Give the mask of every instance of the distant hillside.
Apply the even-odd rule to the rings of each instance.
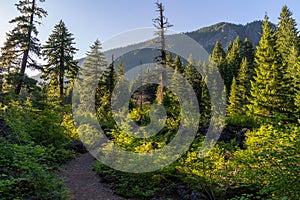
[[[191,32],[183,33],[192,38],[200,44],[210,54],[218,40],[222,45],[225,50],[228,46],[230,42],[235,40],[238,35],[243,41],[247,37],[254,47],[258,45],[261,36],[262,30],[262,21],[255,21],[244,25],[238,25],[224,22],[220,23]],[[149,63],[153,63],[155,57],[159,55],[159,51],[155,49],[149,49],[145,48],[140,50],[135,50],[131,51],[130,49],[136,49],[137,46],[146,46],[147,42],[137,44],[115,49],[105,52],[110,55],[114,54],[122,56],[115,61],[122,60],[127,71],[132,68],[141,64]],[[124,50],[130,51],[128,54],[121,55]],[[170,36],[174,38],[174,36]]]
[[[219,23],[208,27],[201,28],[195,31],[183,33],[192,38],[205,48],[204,49],[209,53],[211,53],[214,47],[216,42],[219,41],[222,45],[225,50],[228,46],[230,42],[235,40],[237,36],[240,36],[241,40],[247,38],[253,43],[254,47],[258,45],[261,36],[262,30],[262,21],[255,21],[244,25],[240,25],[224,22]],[[158,50],[146,48],[139,50],[134,50],[136,47],[147,46],[148,41],[137,44],[131,45],[124,47],[113,49],[104,53],[107,55],[123,55],[117,59],[116,63],[120,60],[122,60],[127,71],[128,70],[137,66],[141,64],[149,63],[153,63],[155,57],[159,54]],[[78,60],[80,66],[84,62],[84,58]],[[108,56],[107,60],[110,62],[111,57]],[[35,77],[39,80],[39,74]],[[125,51],[130,53],[123,54]]]
[[[243,40],[247,38],[252,42],[254,46],[258,46],[262,31],[262,21],[255,21],[244,25],[238,25],[230,23],[223,22],[207,27],[202,28],[198,30],[192,32],[184,33],[186,34],[198,42],[210,53],[211,53],[215,45],[216,41],[219,41],[225,49],[226,49],[230,42],[230,41],[234,41],[237,36],[240,36],[241,40]]]

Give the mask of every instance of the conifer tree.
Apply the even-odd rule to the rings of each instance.
[[[291,106],[293,114],[295,119],[299,119],[300,117],[300,53],[297,49],[297,47],[293,46],[295,47],[291,47],[291,52],[288,58],[288,62],[289,66],[287,75],[291,80],[290,95],[291,93],[290,98],[290,102],[293,101],[294,105]]]
[[[228,100],[229,104],[227,108],[227,115],[230,116],[237,116],[239,113],[239,107],[238,103],[239,103],[237,95],[238,94],[237,91],[237,87],[236,80],[234,77],[233,79],[230,91],[230,95]]]
[[[196,67],[195,66],[194,60],[192,55],[190,55],[188,59],[188,64],[185,69],[185,76],[186,80],[190,83],[193,88],[194,91],[197,97],[199,103],[201,100],[202,89],[201,86],[202,78],[200,73],[198,72]]]
[[[166,65],[167,67],[171,67],[171,68],[175,69],[174,63],[174,59],[172,53],[171,52],[167,52],[166,59]]]
[[[14,46],[10,46],[9,48],[8,46],[1,49],[0,64],[1,62],[1,72],[3,73],[7,73],[7,74],[16,72],[20,70],[20,59],[17,54],[16,49]]]
[[[226,58],[226,62],[227,62],[225,70],[226,75],[225,78],[225,83],[228,93],[230,90],[231,85],[233,78],[233,77],[237,77],[242,58],[242,43],[239,36],[238,36],[233,43],[231,48],[227,51]]]
[[[119,61],[118,66],[118,68],[116,70],[117,75],[120,77],[124,76],[125,74],[125,68],[123,64],[123,61]]]
[[[111,63],[108,67],[104,72],[102,76],[103,76],[103,79],[102,79],[105,86],[106,91],[110,93],[110,95],[113,91],[115,84],[116,84],[117,76],[115,68],[115,63],[114,65],[115,61],[113,57],[112,56],[112,61]]]
[[[251,112],[251,114],[264,120],[269,120],[270,122],[274,122],[288,119],[288,108],[286,102],[286,97],[282,94],[286,93],[284,91],[288,89],[285,84],[284,79],[284,75],[283,68],[281,62],[281,57],[276,47],[276,38],[269,21],[266,15],[263,24],[263,34],[256,52],[255,59],[255,64],[256,64],[254,81],[251,82],[251,95],[249,108]]]
[[[287,6],[283,6],[283,7],[280,14],[279,21],[277,25],[276,33],[276,45],[278,50],[282,57],[283,65],[288,65],[288,58],[291,52],[292,47],[296,47],[298,51],[300,42],[299,40],[297,26],[296,20],[292,18],[292,13]]]
[[[184,86],[187,84],[185,80],[179,78],[181,75],[181,77],[184,76],[184,72],[185,68],[184,64],[182,63],[180,58],[177,54],[173,62],[174,73],[172,77],[171,84],[174,86],[172,87],[176,87],[178,91],[181,95],[185,96],[186,90],[186,88]],[[168,105],[171,106],[175,106],[173,105]]]
[[[211,77],[211,71],[209,68],[210,65],[206,63],[200,63],[199,61],[198,65],[198,69],[199,69],[207,76],[202,76],[200,87],[202,88],[201,95],[201,101],[199,102],[200,106],[199,105],[200,111],[200,112],[204,118],[205,119],[210,119],[211,109],[211,100],[208,88],[206,84],[208,81],[208,77]]]
[[[127,101],[124,99],[130,92],[130,81],[126,78],[125,73],[125,66],[123,65],[123,61],[119,61],[117,69],[115,69],[116,73],[116,79],[115,84],[116,84],[118,80],[118,87],[115,87],[113,92],[120,101],[117,102],[124,102],[124,105]],[[114,101],[114,99],[111,100]]]
[[[255,51],[253,47],[253,44],[247,39],[249,38],[245,38],[244,43],[243,41],[242,52],[242,56],[244,60],[245,58],[247,62],[247,68],[248,72],[247,72],[251,81],[255,74],[254,67],[254,63]],[[242,62],[241,64],[243,63],[243,59]]]
[[[12,47],[6,47],[1,49],[0,64],[0,71],[1,91],[4,93],[8,92],[14,89],[15,89],[16,85],[17,85],[16,81],[18,80],[18,72],[20,69],[20,64],[21,62],[15,47],[11,46]]]
[[[210,57],[210,61],[217,67],[224,81],[228,75],[227,71],[226,70],[226,61],[225,57],[226,55],[223,48],[221,44],[217,41],[212,53]]]
[[[233,42],[231,41],[230,41],[227,47],[226,52],[232,51],[231,50],[233,46]]]
[[[113,56],[112,57],[112,61],[107,68],[104,69],[99,81],[96,93],[96,98],[98,106],[99,106],[105,102],[105,104],[110,104],[110,102],[111,96],[117,80],[117,76],[114,62],[115,63]]]
[[[176,59],[172,58],[172,68],[174,69],[174,73],[172,75],[171,83],[174,88],[176,88],[176,89],[179,94],[176,94],[171,91],[167,90],[166,94],[165,94],[163,102],[165,107],[167,108],[167,114],[171,116],[175,116],[174,114],[179,112],[180,107],[177,96],[175,95],[179,95],[187,97],[188,95],[186,89],[187,80],[184,78],[179,78],[184,76],[185,67],[180,58],[177,54],[175,58]]]
[[[250,82],[252,78],[251,75],[252,75],[249,68],[250,64],[245,57],[242,61],[240,69],[237,78],[234,78],[233,81],[231,88],[229,99],[229,105],[227,111],[229,116],[240,115],[245,115],[247,110],[247,105],[249,104],[248,99],[250,96]]]
[[[221,43],[220,43],[217,41],[211,55],[211,60],[215,65],[220,66],[223,64],[224,64],[225,58],[226,55],[222,46]]]
[[[94,43],[90,48],[90,49],[91,50],[86,53],[86,57],[82,65],[82,69],[80,75],[79,73],[80,79],[80,83],[79,81],[78,87],[81,92],[80,99],[81,102],[87,102],[85,101],[93,102],[93,100],[88,100],[95,97],[99,91],[99,88],[97,88],[95,96],[90,95],[94,92],[90,90],[95,88],[91,86],[97,86],[100,79],[100,77],[104,69],[106,68],[107,64],[104,54],[102,53],[102,49],[101,42],[97,39]],[[96,101],[96,105],[91,105],[92,107],[88,110],[90,110],[94,109],[98,103],[100,102]],[[87,104],[89,103],[84,103]]]
[[[253,44],[247,39],[249,38],[245,38],[245,39],[242,45],[242,57],[247,59],[247,62],[250,64],[254,62],[254,51]]]
[[[3,87],[4,77],[2,69],[2,67],[0,64],[0,93],[2,93]]]
[[[283,71],[286,72],[284,77],[284,81],[287,86],[288,90],[284,91],[283,95],[286,96],[287,105],[289,106],[289,112],[292,113],[296,110],[295,105],[295,96],[297,92],[298,88],[297,83],[299,77],[296,76],[297,66],[297,61],[300,51],[300,40],[298,36],[297,23],[296,25],[295,19],[292,18],[292,13],[287,6],[283,6],[280,14],[279,21],[277,25],[277,29],[275,33],[276,35],[276,46],[281,56],[282,60]]]
[[[184,72],[184,68],[185,70],[184,65],[181,60],[179,56],[178,55],[175,57],[174,64],[175,71],[181,74],[185,73]]]
[[[52,34],[51,34],[43,47],[42,54],[47,62],[47,63],[44,67],[42,78],[46,80],[50,80],[51,86],[57,87],[59,92],[59,97],[62,102],[65,95],[64,89],[65,90],[68,84],[69,87],[73,80],[77,75],[79,68],[77,61],[74,60],[74,56],[77,50],[74,46],[75,42],[74,41],[73,34],[69,32],[63,21],[60,21],[55,27]]]
[[[96,91],[96,98],[95,96],[96,101],[96,105],[98,116],[101,121],[101,124],[111,128],[114,126],[114,121],[112,115],[111,107],[112,107],[111,103],[113,90],[114,90],[117,80],[117,76],[115,66],[115,61],[113,56],[112,55],[112,60],[108,67],[104,70],[100,78]]]
[[[242,60],[240,69],[238,75],[236,79],[237,83],[240,87],[239,92],[242,97],[245,106],[247,104],[247,100],[250,95],[251,86],[252,74],[253,76],[252,71],[251,67],[252,67],[250,61],[249,63],[246,57]]]
[[[37,64],[34,58],[34,56],[40,57],[40,45],[39,40],[37,37],[38,33],[37,26],[41,24],[39,20],[47,15],[46,11],[41,8],[37,6],[37,1],[43,2],[46,0],[21,0],[16,4],[17,10],[22,14],[9,22],[17,25],[7,34],[7,38],[2,51],[7,52],[3,55],[9,56],[13,56],[9,59],[13,59],[16,63],[19,58],[20,62],[20,68],[17,68],[16,84],[15,93],[20,94],[21,89],[25,79],[26,78],[25,73],[26,68],[41,69]],[[9,62],[7,66],[3,67],[9,67],[13,62]],[[5,58],[1,58],[2,62],[6,59]]]

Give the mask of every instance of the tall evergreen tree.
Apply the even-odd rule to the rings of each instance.
[[[292,18],[292,13],[287,6],[283,6],[280,14],[279,21],[277,25],[277,29],[275,33],[276,35],[276,46],[281,56],[282,60],[283,71],[287,71],[289,73],[285,73],[284,80],[285,78],[285,84],[288,85],[288,90],[284,91],[283,95],[285,95],[287,103],[289,106],[289,110],[292,114],[296,110],[295,105],[295,95],[299,89],[297,89],[297,85],[298,79],[296,71],[297,71],[297,61],[300,51],[300,40],[298,34],[297,25],[295,19]]]
[[[226,52],[232,51],[231,50],[233,46],[233,42],[231,41],[230,41],[227,47]]]
[[[18,74],[16,82],[15,94],[20,94],[21,89],[25,79],[25,71],[27,67],[35,69],[41,69],[41,67],[37,65],[34,56],[40,57],[40,45],[39,40],[37,37],[38,33],[37,26],[41,24],[39,20],[47,15],[46,11],[41,8],[37,6],[36,1],[43,2],[46,0],[21,0],[16,4],[17,10],[22,14],[9,22],[17,25],[7,34],[7,38],[2,51],[6,51],[8,54],[5,55],[13,55],[13,59],[21,59],[20,66],[17,72]],[[0,59],[3,60],[3,58]]]
[[[188,64],[185,69],[185,77],[191,85],[192,86],[195,93],[197,97],[199,103],[201,101],[202,89],[200,86],[201,86],[202,78],[200,73],[198,72],[192,55],[190,55],[188,59]]]
[[[102,124],[109,127],[113,127],[114,126],[114,122],[111,109],[112,105],[111,103],[113,90],[114,90],[117,80],[117,76],[115,66],[115,61],[112,55],[112,60],[108,67],[104,70],[100,78],[96,91],[96,98],[95,96],[96,101],[96,105],[98,116]]]
[[[202,76],[201,82],[200,86],[202,90],[201,93],[201,101],[199,102],[200,106],[199,105],[200,111],[200,112],[204,118],[205,119],[210,119],[211,111],[211,100],[208,88],[206,84],[207,83],[208,83],[209,78],[212,78],[211,74],[212,74],[210,67],[210,64],[204,63],[200,63],[199,61],[198,65],[198,69],[203,72],[201,73],[205,76]]]
[[[175,71],[181,74],[185,73],[184,72],[184,68],[185,69],[184,65],[181,60],[179,56],[178,55],[175,57],[174,64]]]
[[[6,46],[1,49],[1,54],[0,58],[1,70],[2,73],[11,73],[19,71],[20,67],[20,59],[17,54],[16,49],[14,46]]]
[[[289,65],[287,74],[290,79],[291,83],[290,91],[291,97],[290,102],[293,101],[294,105],[292,105],[292,110],[294,114],[295,119],[299,119],[300,117],[300,52],[296,49],[298,48],[294,46],[292,47],[291,48],[291,52],[288,58],[288,63]]]
[[[62,101],[64,97],[65,93],[64,91],[69,84],[69,87],[73,80],[77,75],[79,68],[78,64],[76,60],[74,60],[74,56],[77,50],[74,46],[75,42],[74,41],[73,34],[69,32],[63,21],[60,21],[55,27],[53,33],[51,34],[43,47],[42,54],[47,62],[44,68],[42,77],[46,80],[50,80],[51,85],[58,88],[59,92],[59,97]]]
[[[97,87],[96,92],[95,96],[90,96],[93,92],[94,87],[91,86],[98,86],[98,82],[104,69],[107,67],[107,63],[105,57],[106,56],[102,53],[102,49],[101,42],[97,39],[94,43],[90,48],[90,49],[91,50],[86,53],[86,57],[82,65],[82,69],[80,75],[79,73],[80,80],[78,85],[78,89],[79,89],[81,94],[80,97],[80,102],[85,104],[86,105],[90,104],[87,102],[92,102],[94,101],[90,98],[95,98],[100,91],[99,87],[98,89]],[[95,109],[94,108],[98,105],[99,107],[99,98],[96,98],[96,105],[90,105],[92,106],[89,110]]]
[[[124,61],[119,61],[118,66],[118,68],[116,70],[117,75],[120,77],[124,76],[125,74],[125,68],[123,62]]]
[[[229,75],[226,70],[226,61],[225,57],[226,55],[224,50],[221,44],[217,41],[215,46],[210,57],[210,61],[217,67],[223,79],[224,81],[228,75],[229,77]]]
[[[296,70],[297,75],[297,79],[298,78],[296,83],[297,85],[295,97],[295,107],[296,105],[295,115],[298,120],[298,123],[300,123],[299,118],[300,120],[300,80],[299,82],[300,78],[300,59],[299,59],[297,67],[297,72]]]
[[[174,86],[172,87],[176,87],[178,92],[182,95],[185,96],[186,92],[186,88],[184,87],[187,83],[185,79],[178,78],[184,76],[184,72],[185,68],[184,64],[182,63],[180,58],[177,54],[173,62],[174,73],[172,78],[171,83]],[[175,104],[171,105],[167,105],[170,106],[174,106]],[[171,96],[170,94],[167,95]]]
[[[174,59],[172,53],[168,51],[166,57],[166,65],[167,67],[171,67],[171,68],[175,69],[174,63]]]
[[[12,46],[8,47],[6,47],[1,49],[0,64],[0,70],[1,92],[5,93],[15,89],[17,83],[16,82],[18,79],[18,72],[20,69],[20,65],[21,61],[16,51],[16,48]]]
[[[221,44],[217,41],[211,55],[211,61],[218,66],[220,66],[224,63],[226,54],[225,53],[223,48]]]
[[[226,58],[226,62],[227,62],[225,70],[226,74],[225,79],[225,83],[228,93],[229,93],[233,78],[233,77],[237,77],[237,76],[242,59],[242,43],[239,36],[238,36],[233,43],[231,48],[227,51]]]
[[[242,51],[242,55],[243,59],[246,59],[248,68],[247,68],[250,79],[252,79],[255,73],[254,68],[254,63],[255,51],[253,47],[253,44],[247,39],[249,38],[245,38],[244,43],[243,41]],[[242,60],[242,62],[241,65],[243,62]]]
[[[282,57],[283,65],[287,65],[288,63],[288,58],[291,52],[292,47],[296,47],[298,51],[300,43],[298,35],[297,25],[296,21],[292,17],[292,13],[287,6],[283,6],[283,7],[280,14],[279,21],[277,25],[276,36],[276,46]]]
[[[96,95],[96,100],[97,98],[98,103],[102,102],[103,98],[106,94],[107,97],[106,98],[107,101],[110,101],[111,96],[117,80],[117,75],[115,67],[115,62],[113,56],[112,57],[112,61],[107,68],[105,68],[100,78],[100,80],[98,84]]]
[[[276,38],[273,30],[267,16],[266,15],[263,24],[263,34],[256,52],[255,59],[256,66],[255,70],[256,74],[253,81],[251,83],[251,94],[250,103],[249,107],[251,114],[262,119],[267,119],[271,122],[281,120],[288,120],[288,108],[286,102],[286,97],[283,95],[284,91],[288,89],[284,81],[284,75],[283,68],[281,62],[281,57],[276,47]]]
[[[239,106],[241,105],[238,105],[239,101],[238,97],[236,96],[238,95],[237,88],[236,80],[234,77],[232,83],[230,93],[230,95],[228,100],[229,104],[227,108],[227,115],[230,116],[237,116],[240,114],[239,110],[240,112],[240,108]]]
[[[252,75],[249,68],[250,64],[245,57],[242,61],[240,69],[237,78],[234,78],[233,81],[231,88],[229,99],[229,105],[227,111],[229,115],[229,116],[240,115],[245,115],[247,110],[247,105],[249,104],[248,99],[250,96],[250,86],[251,88],[250,82],[252,78]]]
[[[130,93],[130,81],[126,78],[125,73],[125,66],[123,65],[123,61],[119,61],[117,69],[115,70],[116,72],[116,83],[118,80],[118,87],[115,87],[114,89],[114,93],[116,96],[116,98],[123,98],[118,100],[122,100],[118,102],[124,102],[125,105],[126,100],[124,99],[126,96],[126,95]],[[140,75],[143,76],[143,73]],[[141,78],[143,78],[142,76]],[[112,100],[114,100],[113,98]],[[142,91],[142,88],[141,89]],[[143,92],[142,93],[143,95]]]
[[[253,44],[247,39],[249,38],[245,38],[245,39],[242,45],[242,57],[247,59],[247,62],[250,64],[254,62],[254,56],[255,50],[254,52]]]
[[[104,72],[103,74],[106,90],[110,93],[112,93],[115,85],[116,84],[117,76],[115,68],[115,61],[113,57],[112,56],[112,61],[110,65],[108,67]]]

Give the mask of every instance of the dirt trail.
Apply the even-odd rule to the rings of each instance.
[[[124,200],[124,199],[116,195],[108,188],[105,185],[101,184],[97,176],[96,177],[96,172],[92,171],[92,164],[96,161],[88,152],[67,163],[61,170],[59,174],[64,180],[71,193],[71,199],[74,200]]]

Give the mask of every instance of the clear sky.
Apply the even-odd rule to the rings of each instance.
[[[39,29],[40,32],[39,37],[42,43],[46,40],[56,24],[62,19],[73,34],[76,40],[76,47],[80,50],[75,57],[80,58],[84,56],[89,47],[97,38],[104,42],[113,36],[122,32],[138,28],[152,27],[152,19],[157,16],[155,5],[156,0],[46,0],[46,3],[39,3],[40,6],[47,10],[48,16],[42,21],[43,25]],[[281,9],[283,5],[287,5],[294,14],[293,16],[299,25],[300,21],[300,4],[299,0],[201,0],[187,0],[183,1],[175,0],[162,0],[166,9],[165,14],[169,20],[174,26],[172,29],[179,32],[191,31],[223,21],[241,24],[245,24],[254,20],[259,20],[263,19],[265,13],[267,12],[272,22],[276,23]],[[19,0],[0,0],[0,45],[2,46],[6,33],[13,27],[7,22],[11,19],[19,15],[14,5]]]

